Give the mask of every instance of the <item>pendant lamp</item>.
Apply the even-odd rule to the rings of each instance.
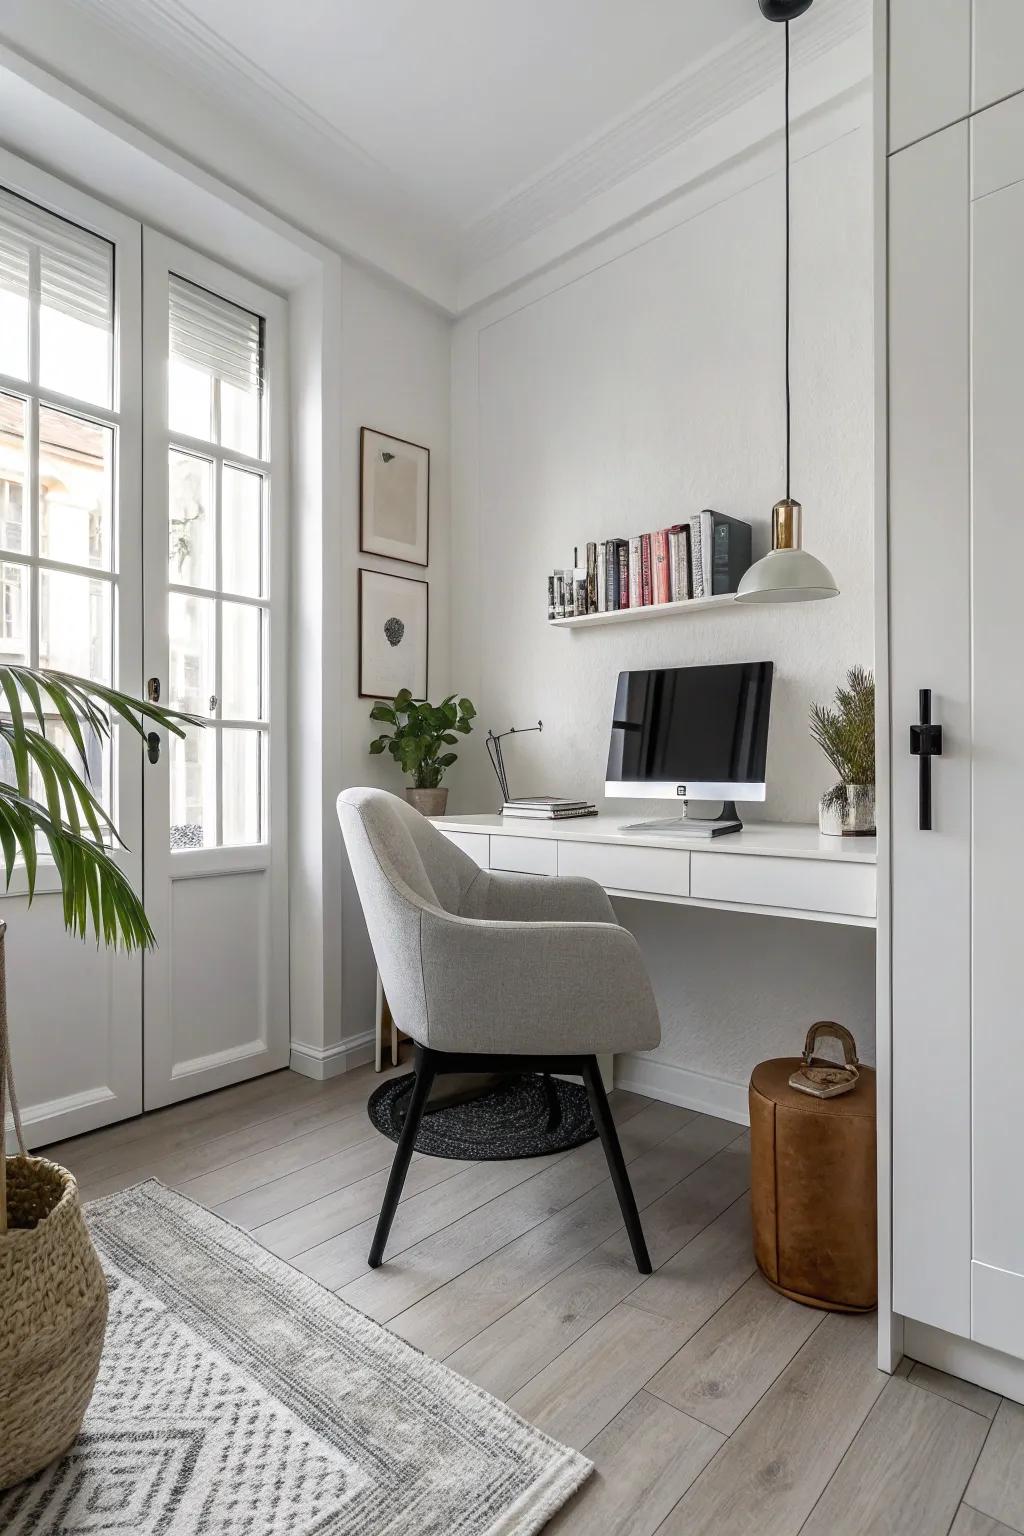
[[[820,600],[838,595],[838,588],[831,573],[823,563],[802,548],[802,506],[791,495],[790,292],[791,287],[790,144],[790,21],[808,10],[812,0],[757,0],[766,19],[783,24],[785,37],[785,403],[786,425],[786,495],[772,509],[772,551],[751,566],[741,579],[736,595],[737,602],[766,604]]]

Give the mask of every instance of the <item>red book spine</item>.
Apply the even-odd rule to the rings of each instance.
[[[652,535],[654,562],[654,602],[659,604],[671,601],[671,592],[669,562],[669,548],[668,529],[663,529]]]
[[[652,601],[652,573],[651,548],[652,540],[650,534],[643,534],[641,538],[641,595],[642,605],[650,605]]]

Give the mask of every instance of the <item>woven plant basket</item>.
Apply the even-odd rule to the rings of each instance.
[[[20,1155],[0,1159],[0,1491],[28,1477],[64,1453],[77,1436],[94,1387],[100,1361],[108,1309],[106,1281],[83,1218],[75,1179],[65,1168],[26,1152],[14,1089],[7,1024],[4,949],[5,924],[0,921],[0,1128],[5,1127],[8,1092]]]

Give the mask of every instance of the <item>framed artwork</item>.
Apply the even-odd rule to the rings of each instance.
[[[424,566],[429,564],[429,487],[430,449],[362,426],[360,436],[360,548],[362,552]]]
[[[426,698],[428,689],[428,652],[429,588],[427,582],[360,567],[359,574],[359,695],[366,698],[391,699],[403,688],[408,688],[416,699]]]

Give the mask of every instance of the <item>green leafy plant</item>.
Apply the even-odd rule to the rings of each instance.
[[[476,712],[471,700],[450,695],[434,706],[425,700],[414,700],[409,689],[402,689],[391,704],[378,700],[370,710],[370,719],[393,727],[391,731],[384,731],[369,744],[370,755],[381,755],[386,749],[405,773],[412,777],[414,787],[419,789],[438,788],[445,772],[458,759],[455,752],[441,750],[458,744],[458,736],[470,733]]]
[[[823,796],[824,807],[846,809],[849,785],[875,785],[875,685],[873,675],[861,666],[855,666],[847,673],[846,686],[837,687],[834,706],[813,705],[810,714],[811,736],[840,776],[840,782]]]
[[[23,859],[30,902],[34,893],[38,866],[38,834],[46,841],[61,883],[65,927],[83,939],[91,930],[98,943],[130,950],[151,948],[156,941],[141,901],[109,851],[121,838],[89,782],[86,734],[91,731],[101,743],[110,738],[112,715],[146,741],[146,720],[184,738],[186,725],[202,726],[202,721],[72,674],[18,665],[0,665],[0,738],[10,750],[15,783],[0,782],[0,846],[8,889],[19,853]],[[82,772],[47,736],[47,722],[62,722],[82,763]],[[33,772],[42,799],[34,796]]]

